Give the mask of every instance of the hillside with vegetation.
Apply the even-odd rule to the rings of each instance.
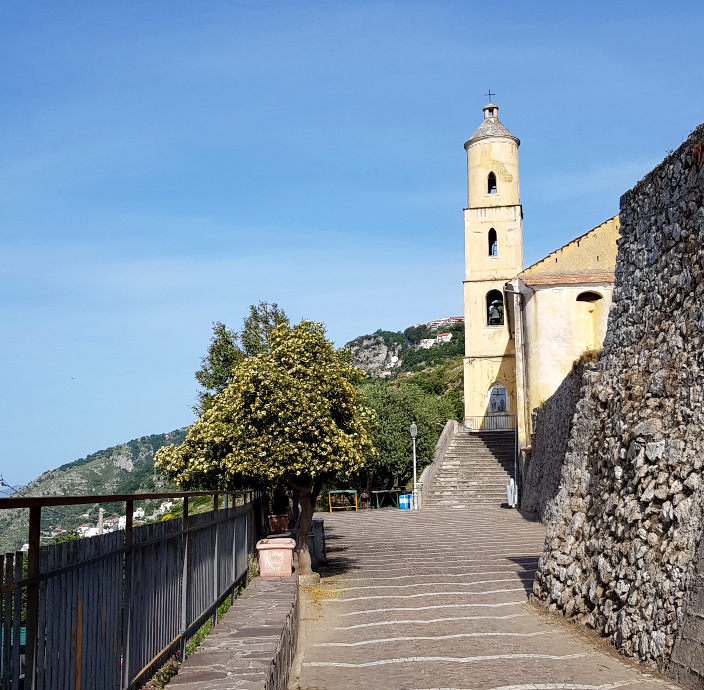
[[[421,341],[435,338],[438,334],[438,330],[433,330],[425,324],[407,327],[404,331],[389,331],[380,329],[372,334],[360,336],[344,346],[352,352],[352,363],[373,375],[383,371],[390,371],[392,375],[407,372],[417,372],[440,365],[447,361],[464,355],[465,332],[463,323],[441,329],[441,332],[451,334],[452,338],[449,342],[435,344],[428,348],[421,347]]]
[[[154,468],[154,456],[157,450],[165,445],[183,442],[187,429],[181,429],[169,433],[151,435],[100,451],[66,464],[43,474],[16,493],[13,497],[127,494],[170,491],[175,489],[173,484]],[[99,504],[93,505],[43,509],[42,530],[48,530],[58,524],[70,532],[84,522],[91,524],[97,524]],[[28,509],[0,511],[0,554],[19,547],[27,541]],[[124,507],[120,504],[105,504],[106,517],[116,513],[124,514]]]

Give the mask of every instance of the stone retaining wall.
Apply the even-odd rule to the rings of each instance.
[[[580,358],[555,393],[534,412],[533,433],[531,444],[531,450],[526,456],[521,497],[521,510],[530,513],[536,513],[541,521],[547,522],[552,509],[560,510],[559,506],[554,506],[559,490],[562,466],[566,455],[576,406],[582,395],[583,377],[585,370],[593,370],[595,366],[596,353],[587,353],[586,357]]]
[[[546,542],[533,590],[552,609],[577,618],[609,637],[622,653],[667,670],[693,687],[704,687],[701,662],[704,657],[704,639],[700,623],[704,618],[704,597],[697,557],[704,521],[704,409],[704,155],[704,126],[700,126],[689,139],[621,199],[621,232],[612,307],[603,353],[596,372],[585,372],[584,395],[577,405],[557,496],[551,511]]]
[[[176,677],[171,680],[168,687],[181,687],[190,690],[286,690],[296,644],[298,621],[298,584],[296,575],[288,578],[254,578],[209,636],[192,656],[185,661]]]

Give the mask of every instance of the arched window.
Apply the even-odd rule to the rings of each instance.
[[[503,296],[501,292],[497,290],[491,290],[486,296],[487,318],[487,324],[490,326],[504,325],[504,307]]]
[[[591,291],[587,291],[581,293],[577,296],[576,301],[581,302],[589,302],[589,303],[598,301],[604,298],[598,293]]]
[[[497,186],[496,177],[494,173],[490,172],[488,176],[488,194],[497,194]]]
[[[497,382],[491,388],[489,396],[489,414],[506,414],[508,411],[508,398],[506,390],[504,386]]]
[[[491,228],[488,234],[488,238],[489,256],[497,256],[498,252],[497,235],[495,229]]]

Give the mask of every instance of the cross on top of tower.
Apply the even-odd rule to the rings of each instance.
[[[489,91],[487,94],[483,94],[489,98],[489,102],[493,101],[492,100],[492,96],[495,96],[496,94],[491,92],[490,88]]]

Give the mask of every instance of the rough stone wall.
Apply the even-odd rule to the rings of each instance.
[[[609,637],[621,652],[665,669],[674,647],[681,647],[683,624],[704,615],[704,596],[696,593],[696,554],[703,527],[704,399],[704,167],[702,152],[704,126],[700,126],[689,139],[621,199],[621,234],[612,307],[604,349],[597,371],[585,373],[584,396],[577,405],[558,493],[551,507],[546,544],[533,590],[552,609],[576,617]],[[687,681],[691,687],[704,687],[704,677],[695,668]],[[695,655],[704,659],[704,646],[700,632]]]
[[[576,406],[582,394],[583,377],[585,370],[593,371],[595,364],[592,360],[596,353],[584,353],[587,355],[579,359],[553,395],[534,411],[533,430],[531,444],[532,450],[528,456],[524,472],[521,500],[521,509],[530,513],[536,513],[541,521],[546,521],[559,490],[562,466],[566,455]]]
[[[703,681],[704,677],[704,539],[700,539],[694,574],[694,579],[683,609],[684,613],[676,639],[668,671],[673,678],[684,685],[694,688],[700,688],[704,685]]]

